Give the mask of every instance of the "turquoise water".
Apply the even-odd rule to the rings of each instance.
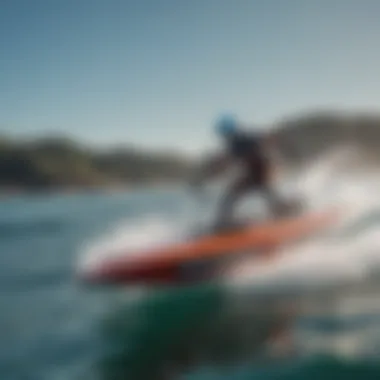
[[[380,313],[359,307],[360,313],[348,314],[344,311],[307,316],[284,312],[284,305],[276,299],[252,301],[244,296],[238,302],[222,285],[212,284],[189,289],[151,290],[104,288],[91,288],[78,282],[75,276],[76,265],[84,247],[115,226],[133,223],[146,215],[159,215],[170,220],[183,213],[182,198],[176,191],[153,191],[109,195],[101,194],[29,197],[2,200],[0,206],[0,310],[0,378],[9,380],[30,379],[198,379],[293,379],[380,378],[380,369],[376,360],[380,352]],[[267,341],[281,333],[296,336],[296,343],[287,343],[284,350],[274,353]],[[370,295],[369,305],[376,305],[379,296],[376,292]]]

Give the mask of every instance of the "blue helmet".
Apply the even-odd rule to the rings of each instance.
[[[217,133],[218,134],[224,136],[230,136],[237,132],[238,128],[238,122],[235,116],[231,115],[223,115],[223,116],[219,118],[216,122],[215,128]]]

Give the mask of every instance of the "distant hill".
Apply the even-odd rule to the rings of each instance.
[[[43,189],[109,186],[132,185],[149,182],[181,180],[189,174],[190,164],[186,158],[176,154],[144,152],[133,148],[126,148],[101,152],[95,151],[64,138],[49,138],[28,142],[16,142],[0,137],[0,187],[16,189],[38,190]]]
[[[28,142],[14,141],[0,135],[0,188],[33,190],[73,188],[94,188],[104,186],[119,186],[172,181],[178,181],[188,178],[194,167],[194,162],[179,153],[156,153],[130,147],[111,149],[107,151],[98,151],[64,138],[46,138]],[[332,112],[314,112],[279,121],[275,126],[280,144],[280,148],[288,164],[295,165],[309,161],[325,151],[339,144],[350,144],[362,149],[363,154],[376,161],[380,159],[380,115],[363,114],[350,116]]]
[[[281,149],[286,157],[288,157],[289,163],[297,163],[311,160],[320,154],[338,145],[348,145],[357,147],[368,157],[372,159],[380,159],[380,115],[366,114],[349,115],[337,112],[317,112],[294,117],[278,122],[275,127],[278,133]]]

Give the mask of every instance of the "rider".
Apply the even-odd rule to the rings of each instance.
[[[195,180],[194,185],[199,185],[205,179],[218,174],[233,163],[237,163],[244,171],[231,185],[224,196],[221,203],[217,220],[218,225],[226,223],[231,219],[233,208],[237,200],[248,192],[256,190],[261,191],[268,200],[272,208],[275,213],[280,210],[283,205],[278,196],[274,193],[270,183],[272,176],[272,168],[271,161],[268,154],[273,141],[273,135],[268,135],[249,132],[244,130],[239,122],[233,116],[227,115],[220,118],[216,124],[216,132],[222,139],[225,148],[223,153],[212,158],[206,163]]]

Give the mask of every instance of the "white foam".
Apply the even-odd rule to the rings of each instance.
[[[183,227],[159,216],[148,216],[139,220],[122,222],[106,235],[100,237],[97,241],[93,241],[81,250],[80,260],[78,266],[79,271],[87,271],[94,267],[111,258],[139,255],[144,254],[144,251],[152,247],[170,243],[180,239],[183,234]]]
[[[340,226],[342,234],[335,234],[332,238],[318,239],[283,251],[279,260],[270,265],[262,265],[252,264],[238,270],[232,270],[226,282],[228,286],[255,285],[259,283],[272,284],[291,283],[300,287],[306,284],[328,283],[332,286],[349,281],[359,281],[380,268],[380,226],[374,221],[362,231],[358,230],[348,235],[343,233],[354,224],[364,223],[367,216],[380,207],[380,174],[373,171],[351,172],[350,168],[360,164],[361,157],[359,153],[350,147],[336,149],[321,156],[315,163],[304,168],[297,177],[285,184],[287,191],[300,195],[308,208],[319,208],[329,206],[341,205],[349,212],[344,224]],[[80,268],[87,268],[112,254],[134,254],[147,248],[175,241],[184,235],[187,220],[180,219],[183,215],[178,220],[165,218],[161,214],[119,224],[112,233],[87,247],[80,261]]]
[[[374,172],[356,173],[350,176],[350,166],[357,157],[348,150],[331,152],[317,160],[314,166],[308,167],[305,173],[301,173],[295,186],[304,196],[307,200],[309,205],[316,207],[324,207],[328,205],[335,205],[343,207],[348,212],[344,221],[339,227],[341,233],[327,239],[318,239],[280,252],[279,259],[269,265],[253,265],[233,271],[227,280],[229,286],[240,286],[277,283],[278,287],[284,284],[301,287],[309,284],[337,285],[350,282],[355,283],[365,279],[376,271],[380,271],[380,218],[378,225],[374,220],[370,226],[363,226],[361,231],[360,226],[371,213],[380,209],[380,174]],[[358,226],[356,231],[346,234],[355,224]]]

